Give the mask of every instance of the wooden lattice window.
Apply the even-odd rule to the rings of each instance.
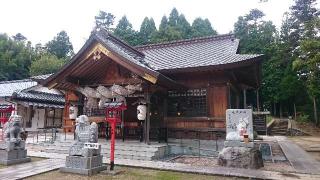
[[[189,89],[191,90],[183,91],[169,91],[168,94],[168,116],[175,117],[194,117],[207,116],[207,100],[206,96],[207,94],[206,89]]]

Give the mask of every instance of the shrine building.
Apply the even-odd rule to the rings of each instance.
[[[48,87],[63,90],[65,94],[65,105],[63,119],[64,130],[72,133],[75,122],[75,117],[84,114],[88,116],[90,121],[99,123],[99,136],[108,135],[108,126],[105,120],[105,109],[99,105],[103,98],[103,94],[95,95],[87,95],[94,91],[99,94],[99,88],[104,88],[111,92],[114,98],[107,97],[103,103],[113,101],[121,101],[125,103],[128,109],[123,112],[122,121],[117,128],[117,137],[125,139],[139,139],[147,142],[151,139],[163,140],[185,138],[215,139],[225,133],[226,109],[231,108],[250,108],[259,111],[259,89],[261,78],[261,69],[262,55],[254,54],[239,54],[239,40],[231,34],[220,35],[132,47],[113,35],[104,30],[94,30],[85,44],[73,58],[59,71],[45,80],[43,84]],[[138,104],[146,104],[146,119],[141,121],[137,117],[137,108]],[[126,91],[123,95],[120,91],[130,87],[134,87],[134,91]],[[251,101],[247,97],[247,91],[251,91]],[[70,113],[77,113],[71,117]],[[88,94],[86,88],[91,90]]]

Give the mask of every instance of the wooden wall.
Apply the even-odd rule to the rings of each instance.
[[[165,117],[165,122],[168,128],[187,129],[197,129],[220,128],[225,129],[225,113],[228,106],[228,95],[229,91],[228,84],[229,80],[227,76],[222,72],[199,72],[201,73],[183,74],[175,75],[171,77],[181,83],[188,86],[190,89],[195,88],[205,88],[207,91],[207,117]]]

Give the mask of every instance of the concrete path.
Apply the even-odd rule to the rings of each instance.
[[[283,152],[292,166],[294,167],[297,172],[306,173],[319,174],[320,172],[320,162],[319,162],[310,156],[309,154],[296,144],[290,140],[283,136],[276,136],[276,138]]]
[[[255,170],[236,168],[229,168],[217,166],[218,167],[208,167],[194,166],[187,164],[166,162],[156,161],[132,160],[126,159],[115,159],[116,165],[120,165],[141,168],[148,168],[153,169],[174,171],[181,172],[193,173],[202,174],[213,175],[228,176],[232,176],[248,178],[261,179],[279,179],[283,180],[288,179],[305,179],[316,180],[320,179],[320,174],[314,174],[294,173],[296,172],[288,173],[284,173],[271,171]],[[66,154],[49,153],[28,151],[28,155],[33,156],[50,158],[54,158],[64,160],[66,155]],[[110,160],[104,157],[103,162],[107,164]]]
[[[24,163],[22,164],[9,166],[6,168],[0,169],[0,179],[3,180],[8,180],[23,179],[23,178],[35,175],[53,170],[54,170],[63,166],[64,164],[64,160],[58,159],[45,159],[47,160],[42,160],[28,163]]]

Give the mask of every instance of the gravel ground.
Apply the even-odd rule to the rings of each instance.
[[[212,166],[210,167],[218,166],[217,162],[217,158],[203,157],[198,158],[200,157],[184,156],[182,156],[172,160],[171,162],[181,163],[190,164],[197,166]],[[273,171],[282,172],[293,172],[294,170],[292,166],[286,161],[278,161],[274,163],[264,161],[264,167],[260,169],[263,170]]]

